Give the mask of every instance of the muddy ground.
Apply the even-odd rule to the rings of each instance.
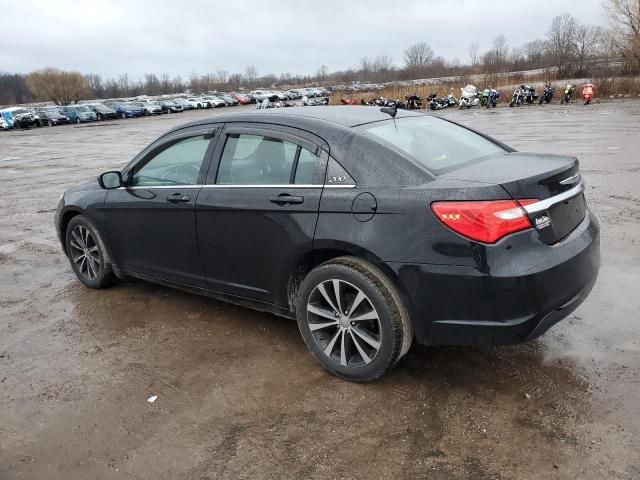
[[[0,133],[0,479],[339,479],[541,479],[640,479],[640,101],[619,101],[600,104],[441,112],[446,116],[487,132],[521,150],[579,155],[588,186],[587,199],[601,221],[603,264],[597,284],[588,300],[571,316],[535,342],[520,346],[500,348],[414,347],[396,369],[376,383],[361,385],[338,380],[321,369],[307,352],[293,321],[144,283],[122,283],[103,291],[89,290],[76,281],[56,239],[52,218],[59,195],[69,186],[124,163],[159,134],[185,121],[219,112],[195,112],[82,126],[69,126]],[[151,394],[159,397],[153,405],[146,400]]]

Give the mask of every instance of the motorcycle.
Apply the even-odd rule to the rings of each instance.
[[[303,101],[303,105],[308,106],[320,106],[329,105],[329,98],[325,97],[326,98],[314,99],[309,99],[305,104]]]
[[[523,105],[524,101],[524,94],[522,89],[520,88],[516,88],[513,93],[512,95],[512,99],[509,105],[511,107],[519,107]]]
[[[472,85],[468,85],[461,89],[461,96],[459,102],[459,109],[466,108],[470,108],[480,103],[478,92],[476,87]]]
[[[529,104],[533,104],[538,97],[538,95],[535,91],[535,88],[530,85],[521,85],[521,89],[523,90],[524,100],[525,102]]]
[[[480,105],[481,107],[485,107],[487,105],[488,101],[489,94],[490,92],[489,88],[485,88],[480,94]]]
[[[566,86],[565,86],[563,95],[561,99],[561,104],[568,103],[566,104],[570,103],[571,96],[574,92],[576,88],[569,83],[568,82]]]
[[[540,104],[544,103],[549,104],[553,97],[555,89],[548,83],[545,83],[543,91],[543,94],[540,96],[539,103]]]
[[[417,109],[421,109],[422,107],[422,99],[419,97],[414,93],[406,93],[405,96],[406,104],[406,108],[410,110]]]
[[[591,101],[593,99],[594,93],[594,86],[593,84],[589,82],[589,83],[585,84],[582,91],[582,95],[584,103],[584,105],[588,105]]]
[[[497,102],[500,96],[500,92],[496,89],[489,87],[488,92],[485,102],[485,106],[488,110],[491,107],[495,108],[497,106]]]
[[[427,101],[429,102],[429,108],[432,110],[439,110],[450,107],[449,98],[447,97],[441,98],[437,98],[437,93],[434,92],[427,97]]]

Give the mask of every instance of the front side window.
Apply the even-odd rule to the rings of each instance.
[[[216,183],[224,185],[281,185],[293,183],[300,184],[311,184],[319,162],[317,156],[296,144],[281,139],[251,134],[230,134],[227,138],[220,162]]]
[[[360,127],[375,139],[383,143],[389,144],[412,157],[429,170],[436,174],[440,174],[482,159],[488,156],[504,152],[503,148],[478,134],[459,126],[441,120],[426,116],[421,116],[376,122]]]
[[[140,168],[135,169],[132,179],[132,186],[196,185],[199,174],[210,140],[201,135],[180,140],[172,144],[158,153]]]

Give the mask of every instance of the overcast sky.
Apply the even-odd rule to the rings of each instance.
[[[0,0],[3,33],[0,45],[0,71],[24,73],[48,66],[115,77],[124,72],[136,79],[147,73],[179,75],[187,79],[192,72],[202,74],[222,69],[232,72],[243,72],[247,65],[255,65],[259,74],[287,72],[304,74],[315,73],[320,65],[325,64],[333,71],[357,65],[361,57],[385,54],[392,57],[396,65],[402,64],[404,49],[415,42],[426,41],[439,56],[467,61],[470,41],[477,40],[483,52],[497,34],[503,33],[512,47],[544,36],[554,15],[569,11],[583,23],[603,23],[601,0],[548,0],[528,1],[506,0],[365,0],[324,0],[317,2],[285,0],[170,0]]]

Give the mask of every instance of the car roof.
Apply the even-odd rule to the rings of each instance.
[[[277,109],[255,110],[212,117],[192,122],[179,128],[215,123],[236,122],[246,121],[251,122],[271,123],[285,125],[297,126],[301,128],[319,126],[323,124],[328,128],[332,123],[336,126],[349,127],[380,121],[391,120],[391,116],[381,111],[380,107],[360,106],[309,106],[307,107],[296,107]],[[425,114],[399,109],[395,118],[421,116]]]

